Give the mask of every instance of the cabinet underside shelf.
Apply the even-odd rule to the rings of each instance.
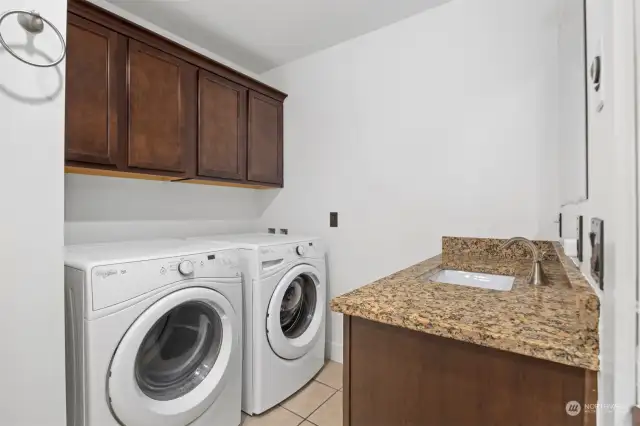
[[[79,174],[97,176],[113,177],[134,179],[151,180],[178,183],[184,183],[208,185],[219,186],[244,188],[255,189],[270,189],[279,188],[279,185],[270,186],[262,184],[211,180],[182,178],[176,177],[155,175],[144,173],[126,172],[106,169],[88,168],[76,166],[65,166],[65,173],[72,174]]]

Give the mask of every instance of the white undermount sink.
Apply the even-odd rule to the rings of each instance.
[[[513,276],[497,275],[481,273],[452,270],[442,270],[429,279],[434,282],[482,288],[503,291],[507,291],[511,290],[515,279]]]

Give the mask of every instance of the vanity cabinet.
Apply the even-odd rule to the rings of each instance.
[[[597,372],[461,341],[380,323],[354,316],[344,315],[344,363],[343,426],[376,426],[399,425],[450,426],[484,425],[503,426],[523,425],[530,426],[596,426]],[[574,411],[569,409],[578,404],[582,408]]]
[[[260,188],[282,187],[283,125],[283,103],[287,95],[279,91],[82,0],[69,0],[66,99],[66,172]]]

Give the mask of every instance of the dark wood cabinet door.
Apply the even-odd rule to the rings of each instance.
[[[249,91],[249,100],[248,151],[248,180],[252,181],[282,185],[283,181],[282,163],[283,147],[283,106],[281,102],[253,91]]]
[[[72,14],[68,14],[66,79],[65,160],[116,166],[118,159],[120,122],[123,118],[119,106],[120,99],[125,96],[126,83],[124,78],[126,55],[126,39],[118,33]]]
[[[200,69],[199,74],[199,108],[198,160],[198,176],[243,180],[245,176],[246,170],[247,122],[247,88],[213,74]]]
[[[161,51],[134,40],[129,40],[128,77],[129,124],[128,141],[128,167],[133,168],[167,172],[179,176],[192,175],[195,157],[194,153],[197,122],[196,111],[196,68],[190,64]]]

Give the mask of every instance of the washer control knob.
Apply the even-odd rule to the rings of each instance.
[[[192,262],[188,260],[181,261],[178,267],[179,272],[183,275],[189,275],[193,273],[194,269],[194,267]]]
[[[298,245],[296,248],[296,252],[299,256],[303,256],[305,253],[305,247],[301,245]]]

